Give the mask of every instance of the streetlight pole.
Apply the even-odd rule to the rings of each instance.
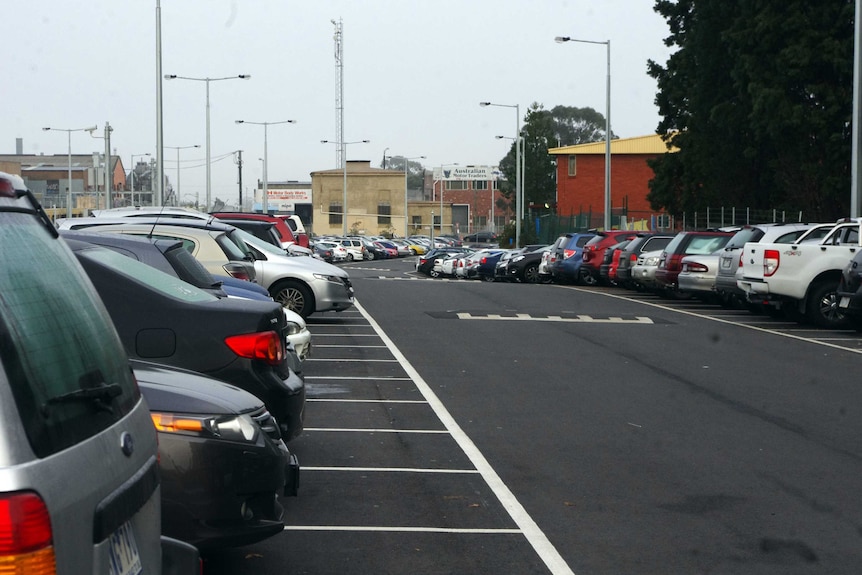
[[[211,196],[211,142],[210,119],[210,82],[226,80],[241,79],[246,80],[252,77],[247,74],[242,74],[235,76],[213,78],[207,77],[202,78],[194,77],[187,77],[169,74],[163,77],[168,80],[176,79],[205,82],[206,86],[206,203],[205,211],[210,210]]]
[[[404,156],[404,234],[404,238],[408,237],[409,226],[408,217],[408,164],[409,160],[424,159],[427,157],[423,155],[409,158]],[[385,153],[384,151],[384,165],[385,163]]]
[[[93,131],[97,129],[97,126],[87,128],[65,129],[61,128],[45,127],[44,126],[43,131],[48,131],[52,130],[57,131],[64,131],[67,133],[68,149],[68,176],[67,199],[67,218],[72,218],[72,170],[71,147],[71,133],[81,131]]]
[[[486,107],[491,106],[514,108],[516,112],[516,130],[515,134],[516,150],[516,220],[516,228],[515,247],[520,247],[521,226],[522,212],[522,204],[523,200],[522,195],[523,189],[522,180],[520,134],[520,119],[519,104],[511,105],[491,103],[492,102],[480,102],[480,106]]]
[[[272,122],[257,122],[242,120],[235,120],[235,123],[242,124],[262,125],[264,128],[264,148],[263,171],[263,188],[262,201],[263,213],[268,214],[268,155],[267,130],[269,125],[290,124],[296,123],[296,120],[288,120]]]
[[[342,215],[342,228],[343,236],[347,236],[347,170],[346,149],[347,145],[361,143],[368,143],[371,141],[366,139],[367,140],[363,140],[348,142],[334,142],[327,140],[321,140],[321,143],[332,143],[341,146],[342,152],[341,156],[343,177],[343,192]]]
[[[143,154],[132,154],[131,157],[130,187],[131,203],[134,207],[135,204],[134,199],[134,179],[136,168],[134,161],[135,157],[148,157],[152,155],[149,153],[145,153]]]
[[[604,210],[604,219],[603,221],[604,229],[611,230],[611,184],[610,180],[611,174],[611,136],[610,119],[611,109],[610,105],[611,95],[610,52],[611,48],[611,44],[610,40],[604,41],[595,41],[575,39],[570,37],[563,37],[559,36],[555,38],[555,42],[559,43],[572,42],[606,45],[607,68],[606,79],[606,104],[605,171]]]
[[[177,146],[164,146],[165,148],[172,149],[176,150],[177,158],[176,157],[177,169],[177,178],[176,185],[175,202],[180,198],[180,175],[181,171],[180,162],[180,150],[185,149],[195,148],[199,148],[202,146],[195,144],[197,145]]]

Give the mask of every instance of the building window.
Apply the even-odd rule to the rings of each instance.
[[[422,217],[420,214],[419,216],[415,215],[411,216],[411,220],[412,226],[415,229],[421,229],[422,225]]]
[[[434,214],[432,217],[432,223],[435,227],[440,225],[441,219],[440,220],[440,215]]]
[[[454,191],[465,190],[469,189],[468,186],[469,181],[457,180],[447,180],[445,189]]]
[[[343,221],[343,216],[342,214],[343,210],[341,202],[331,202],[329,205],[329,225],[342,225]]]
[[[488,188],[488,181],[486,180],[476,180],[472,182],[472,186],[474,190],[487,190]]]
[[[577,176],[577,155],[568,155],[568,176]]]
[[[377,210],[378,215],[377,220],[378,225],[383,225],[387,226],[391,225],[391,208],[389,202],[379,202]]]
[[[493,180],[492,183],[492,188],[493,190],[497,190],[499,189],[498,184],[498,180]]]

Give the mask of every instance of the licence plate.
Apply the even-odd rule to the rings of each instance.
[[[143,571],[133,531],[129,522],[126,522],[117,529],[109,538],[109,553],[110,575],[140,575]]]
[[[845,309],[849,307],[850,299],[849,297],[841,297],[839,304],[840,309],[841,308],[845,308]]]

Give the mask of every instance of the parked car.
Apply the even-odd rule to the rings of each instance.
[[[354,291],[347,272],[341,268],[313,258],[292,256],[282,249],[240,232],[241,237],[252,252],[258,283],[268,290],[274,300],[305,318],[312,314],[330,311],[340,312],[353,306],[354,298]]]
[[[634,288],[640,291],[658,291],[659,287],[656,278],[656,273],[661,256],[664,249],[647,252],[643,252],[638,256],[638,260],[632,268],[631,275]]]
[[[461,248],[445,247],[443,248],[435,248],[428,251],[425,255],[418,257],[416,264],[416,271],[425,275],[432,277],[439,277],[439,268],[435,270],[435,262],[448,254],[457,253],[463,253],[469,251],[467,248]]]
[[[582,256],[582,262],[580,269],[579,282],[588,285],[594,285],[600,283],[601,279],[600,274],[602,264],[606,250],[624,240],[634,238],[634,232],[627,230],[606,230],[595,232],[595,236],[590,239],[584,246]]]
[[[734,232],[726,231],[683,231],[678,233],[670,243],[664,249],[659,259],[658,267],[655,273],[655,278],[658,285],[667,295],[675,295],[679,289],[677,279],[682,267],[682,258],[688,255],[702,255],[711,254],[723,248],[734,234]]]
[[[497,264],[504,254],[508,253],[510,250],[495,249],[488,250],[479,258],[474,268],[475,274],[471,277],[476,277],[481,280],[487,282],[493,282],[496,278],[496,270]]]
[[[398,257],[405,257],[413,255],[413,252],[407,242],[403,240],[395,239],[392,239],[383,241],[384,245],[391,244],[395,247],[397,251]]]
[[[646,252],[658,250],[663,250],[676,234],[650,233],[637,233],[630,243],[625,248],[620,255],[619,262],[616,272],[616,282],[624,287],[634,287],[633,274],[633,268],[641,254]]]
[[[365,259],[365,249],[361,239],[357,238],[338,238],[333,241],[341,244],[347,252],[347,261],[361,261]]]
[[[786,243],[793,243],[803,234],[815,227],[819,227],[822,231],[821,238],[833,228],[835,224],[776,223],[769,224],[747,225],[741,229],[730,239],[721,252],[715,283],[716,292],[721,303],[726,306],[737,307],[742,307],[747,304],[745,294],[737,284],[738,274],[741,278],[740,265],[740,259],[743,247],[747,242]]]
[[[616,275],[620,254],[625,247],[633,238],[627,238],[615,244],[606,249],[602,258],[602,262],[599,268],[599,279],[600,283],[609,284],[615,283]]]
[[[373,260],[388,259],[390,255],[388,250],[381,246],[376,245],[375,241],[367,238],[362,238],[361,240],[365,248],[365,258],[368,260]]]
[[[407,246],[409,250],[411,255],[421,255],[426,253],[430,248],[430,247],[427,243],[415,240],[407,239],[401,241]]]
[[[497,234],[491,231],[481,231],[463,236],[461,241],[465,244],[497,244],[498,241]]]
[[[0,172],[0,264],[6,273],[0,274],[0,410],[2,465],[0,469],[0,508],[2,512],[2,570],[9,573],[56,573],[103,575],[111,564],[124,573],[192,575],[202,570],[196,548],[161,535],[161,489],[157,458],[157,439],[147,406],[136,384],[123,345],[100,298],[21,177]]]
[[[278,421],[286,442],[302,432],[305,403],[305,385],[303,380],[290,370],[285,354],[286,320],[280,305],[274,302],[218,298],[159,270],[113,251],[88,243],[66,240],[105,304],[129,356],[135,359],[158,362],[199,372],[235,385],[261,398]]]
[[[706,302],[718,302],[718,296],[716,292],[715,282],[721,254],[717,251],[709,254],[688,255],[681,259],[681,269],[677,277],[677,288],[679,295],[695,297]]]
[[[307,234],[301,233],[295,235],[285,219],[274,215],[260,213],[246,212],[225,212],[221,211],[210,214],[217,218],[233,220],[240,219],[248,219],[273,223],[281,241],[281,247],[286,248],[292,244],[297,244],[302,247],[309,248],[309,242]]]
[[[284,510],[277,497],[283,495],[296,495],[299,481],[299,464],[282,439],[278,424],[259,398],[239,388],[194,372],[148,362],[132,361],[134,375],[149,407],[152,420],[158,433],[159,469],[162,480],[162,533],[194,545],[203,552],[255,543],[282,532]]]
[[[374,246],[385,251],[387,255],[386,258],[395,258],[399,257],[398,249],[395,245],[385,241],[376,241],[372,242]]]
[[[249,219],[223,217],[218,220],[227,223],[243,230],[251,234],[260,239],[277,246],[282,247],[281,237],[276,228],[276,224],[272,222]]]
[[[843,270],[836,293],[837,299],[837,310],[845,316],[847,322],[858,331],[862,331],[862,251],[858,251]]]
[[[539,267],[543,258],[550,253],[552,246],[544,246],[533,250],[519,252],[514,250],[506,260],[500,259],[505,264],[497,268],[497,278],[501,277],[511,281],[516,281],[524,283],[539,283],[544,281],[539,272]]]
[[[242,231],[233,226],[215,220],[207,221],[196,218],[181,219],[167,218],[140,217],[132,219],[104,218],[75,218],[59,223],[59,230],[84,230],[102,233],[111,233],[124,234],[182,241],[185,248],[212,274],[219,275],[226,273],[233,277],[250,281],[255,281],[255,269],[250,250],[239,236]]]
[[[586,233],[568,233],[559,237],[555,243],[549,258],[548,266],[551,272],[553,281],[563,283],[579,283],[581,279],[582,254],[585,246],[596,234],[590,232]]]
[[[315,249],[326,250],[330,251],[330,260],[323,259],[329,263],[335,263],[345,261],[347,260],[347,250],[340,244],[333,241],[318,241],[314,243]]]

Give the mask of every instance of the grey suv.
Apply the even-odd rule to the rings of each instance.
[[[0,172],[0,328],[0,486],[0,522],[11,537],[2,537],[3,564],[15,573],[104,574],[133,573],[191,573],[199,570],[198,552],[191,546],[160,539],[160,495],[156,435],[147,405],[143,401],[121,343],[105,309],[85,275],[20,177]],[[174,567],[163,571],[162,560]]]

